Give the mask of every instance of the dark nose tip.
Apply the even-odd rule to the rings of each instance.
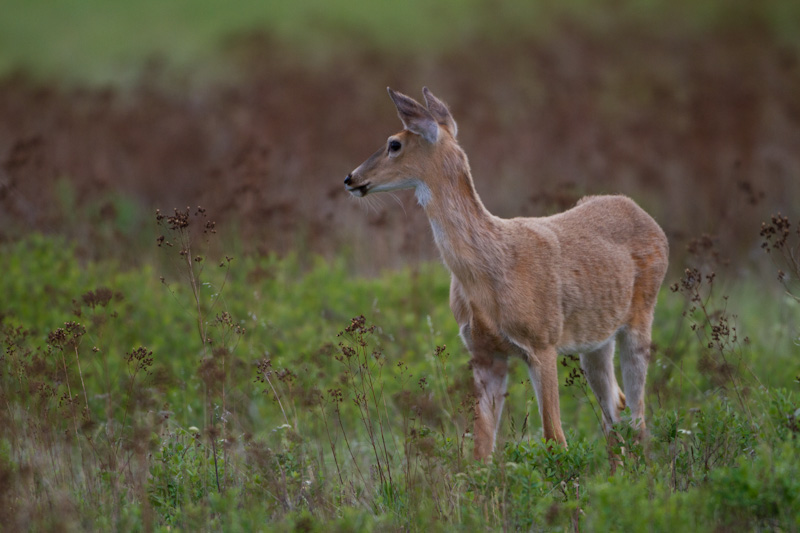
[[[345,185],[349,185],[352,181],[352,175],[350,174],[348,174],[345,179],[344,182]]]

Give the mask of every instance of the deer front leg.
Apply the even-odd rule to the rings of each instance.
[[[528,352],[528,366],[530,378],[535,390],[545,439],[555,441],[566,446],[566,440],[561,425],[557,370],[557,352],[555,347],[548,347],[541,350]]]
[[[461,337],[472,356],[470,363],[474,378],[475,406],[475,417],[473,433],[474,439],[474,457],[478,460],[487,460],[493,452],[501,418],[507,388],[508,356],[503,349],[504,344],[473,319],[470,324],[463,324],[460,333]]]
[[[507,387],[508,363],[507,356],[481,356],[474,358],[471,362],[473,371],[476,400],[475,405],[474,442],[474,458],[480,460],[487,460],[493,452],[501,418]]]

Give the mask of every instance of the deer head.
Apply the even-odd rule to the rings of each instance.
[[[443,166],[449,155],[463,153],[456,143],[457,126],[445,104],[424,87],[425,106],[405,95],[387,88],[388,92],[398,111],[398,115],[404,126],[404,130],[389,137],[385,145],[347,176],[344,181],[347,190],[355,196],[361,197],[372,193],[415,188],[419,202],[424,205],[430,197],[432,181],[443,175]]]

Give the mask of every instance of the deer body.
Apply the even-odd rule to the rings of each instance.
[[[623,196],[598,196],[583,198],[574,209],[549,217],[501,219],[488,212],[475,191],[466,156],[456,141],[457,127],[446,106],[425,88],[426,108],[407,96],[388,90],[406,129],[390,138],[385,149],[381,149],[345,178],[347,189],[354,195],[413,187],[429,219],[437,247],[452,276],[449,302],[464,342],[472,357],[471,364],[475,380],[476,414],[474,434],[476,458],[486,459],[493,450],[506,391],[509,355],[525,360],[535,389],[545,437],[565,444],[560,418],[557,376],[557,354],[580,352],[581,365],[603,411],[603,428],[608,433],[629,400],[633,425],[644,431],[644,386],[650,346],[650,333],[657,294],[667,268],[668,242],[659,225],[630,199]],[[613,367],[614,344],[619,335],[624,394],[619,388]]]

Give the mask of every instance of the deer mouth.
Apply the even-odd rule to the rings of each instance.
[[[346,190],[356,197],[362,197],[366,195],[368,191],[370,183],[368,183],[358,186],[346,186]]]

